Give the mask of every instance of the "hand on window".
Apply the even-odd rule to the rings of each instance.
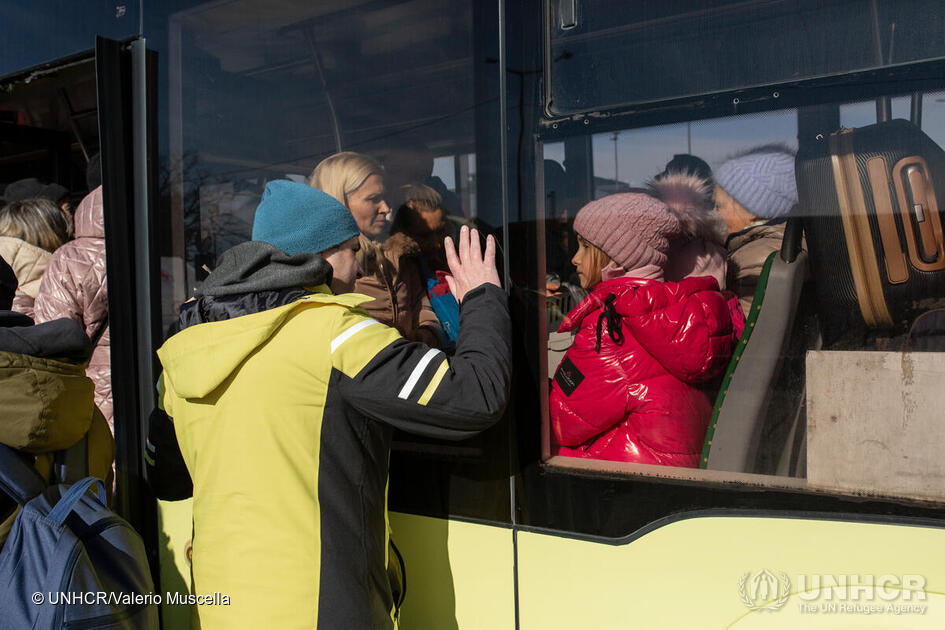
[[[471,290],[486,283],[501,287],[495,261],[495,241],[491,235],[487,237],[485,253],[482,254],[478,230],[463,226],[460,232],[459,239],[458,256],[452,239],[448,236],[445,240],[446,257],[451,273],[446,279],[453,294],[457,301],[461,303],[466,293]]]

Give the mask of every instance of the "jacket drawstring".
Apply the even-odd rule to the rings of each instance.
[[[618,345],[622,344],[624,340],[624,336],[620,322],[620,316],[617,312],[614,303],[617,297],[613,294],[609,294],[605,301],[601,315],[599,316],[596,328],[596,339],[595,352],[600,353],[603,328],[603,324],[606,318],[608,333],[612,340]]]

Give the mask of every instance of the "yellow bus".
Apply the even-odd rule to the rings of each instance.
[[[221,252],[250,237],[253,212],[267,180],[304,180],[320,159],[343,149],[370,154],[383,162],[390,180],[423,182],[439,191],[452,221],[476,224],[498,237],[515,330],[514,383],[509,409],[501,423],[472,440],[452,444],[397,435],[390,460],[390,528],[406,569],[406,597],[398,619],[403,629],[696,628],[937,628],[945,624],[944,346],[937,346],[937,311],[945,295],[935,267],[945,259],[941,212],[945,205],[945,6],[933,0],[733,0],[650,2],[590,0],[284,0],[182,0],[87,6],[38,0],[0,5],[0,184],[32,176],[62,184],[81,198],[86,163],[100,151],[103,168],[119,511],[143,532],[161,592],[189,591],[190,502],[157,502],[144,481],[144,442],[158,372],[154,352]],[[699,469],[556,456],[547,402],[563,340],[553,334],[564,315],[583,297],[572,276],[573,216],[590,200],[643,187],[677,155],[697,156],[713,171],[744,150],[774,144],[794,153],[799,202],[785,218],[783,247],[769,258],[737,351],[723,380],[711,387],[715,404]],[[172,603],[161,609],[164,628],[189,628],[192,610]],[[883,188],[867,171],[870,154],[901,166]],[[931,181],[919,199],[910,172]],[[862,154],[864,134],[877,134],[879,145]]]

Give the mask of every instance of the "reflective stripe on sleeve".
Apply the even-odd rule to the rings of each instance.
[[[448,360],[444,358],[444,359],[421,396],[418,401],[419,405],[424,406],[429,402],[439,385],[449,367]]]
[[[399,399],[407,399],[410,395],[420,378],[423,372],[437,354],[442,354],[440,350],[434,349],[429,349],[425,355],[421,359],[410,375],[404,386],[399,394]]]

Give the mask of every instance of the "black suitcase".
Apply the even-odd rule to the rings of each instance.
[[[802,217],[826,343],[850,330],[903,328],[920,312],[938,304],[945,296],[945,242],[938,198],[945,200],[945,151],[911,122],[904,120],[893,120],[861,128],[841,130],[808,146],[797,155],[798,215]]]

